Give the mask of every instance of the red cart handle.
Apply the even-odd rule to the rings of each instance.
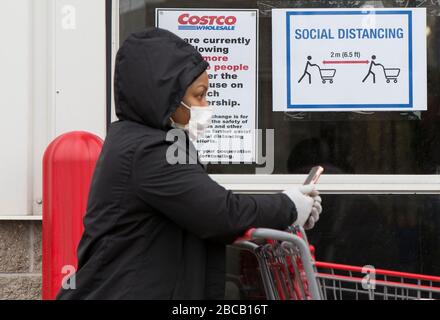
[[[249,241],[253,239],[253,234],[256,229],[254,228],[252,228],[248,230],[244,233],[244,235],[240,237],[235,240],[235,243],[237,243],[245,241]]]

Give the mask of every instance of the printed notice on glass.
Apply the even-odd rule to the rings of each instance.
[[[195,47],[210,65],[208,70],[210,86],[207,99],[214,110],[212,125],[207,129],[205,134],[197,141],[196,146],[201,161],[211,163],[255,163],[256,146],[257,104],[258,88],[257,84],[258,44],[258,10],[250,9],[237,10],[187,9],[156,9],[156,26],[171,31]]]

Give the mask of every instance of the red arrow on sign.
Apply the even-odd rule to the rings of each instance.
[[[324,59],[323,64],[367,64],[370,62],[367,60],[332,60],[325,60]]]

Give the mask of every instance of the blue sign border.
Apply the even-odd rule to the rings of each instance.
[[[408,10],[383,10],[378,11],[372,10],[362,10],[358,11],[290,11],[286,12],[287,59],[287,109],[302,108],[302,109],[311,108],[309,109],[318,108],[374,108],[378,109],[383,108],[383,109],[390,108],[413,108],[413,66],[412,59],[413,61],[412,48],[412,11]],[[409,64],[408,62],[409,70],[409,104],[331,104],[319,105],[309,104],[305,105],[291,104],[291,97],[292,93],[291,86],[291,39],[290,32],[291,20],[290,16],[299,15],[366,15],[369,14],[377,14],[381,15],[400,14],[408,15],[408,28]]]

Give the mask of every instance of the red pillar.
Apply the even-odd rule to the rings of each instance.
[[[72,132],[63,135],[54,140],[47,148],[43,160],[43,209],[42,252],[43,284],[42,293],[44,301],[54,299],[60,288],[64,277],[69,274],[71,267],[77,269],[77,247],[83,232],[83,217],[85,213],[91,180],[103,143],[99,137],[86,132]],[[67,269],[62,273],[66,265]]]

